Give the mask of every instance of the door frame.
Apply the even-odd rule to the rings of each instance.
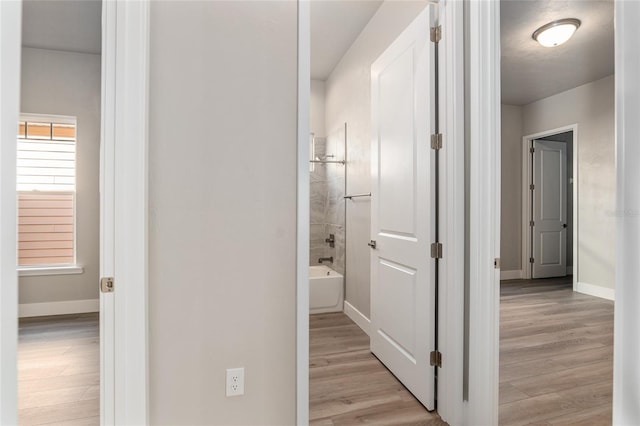
[[[458,265],[463,261],[465,246],[464,217],[464,140],[465,136],[464,111],[464,11],[463,2],[452,0],[439,0],[436,20],[442,24],[442,36],[440,51],[441,96],[440,101],[441,128],[446,140],[441,151],[441,239],[444,244],[440,279],[448,284],[440,287],[439,349],[444,358],[442,367],[438,373],[438,414],[452,425],[465,425],[465,419],[480,419],[486,397],[464,402],[463,392],[464,360],[464,273]],[[297,203],[296,324],[296,425],[306,425],[309,420],[309,298],[308,257],[309,231],[308,216],[309,212],[308,153],[310,78],[310,21],[309,0],[298,0],[298,101],[297,182],[298,198]],[[487,253],[484,246],[478,246],[479,238],[474,240],[476,244],[471,250],[471,256],[482,256],[491,261],[484,271],[499,279],[499,270],[494,270],[494,250],[499,250],[499,233]],[[482,318],[483,312],[474,312],[473,320],[482,327],[494,317]],[[487,231],[499,229],[499,218]],[[480,28],[488,29],[480,16],[478,20]],[[493,207],[499,210],[499,197]],[[476,351],[484,357],[486,350]],[[475,384],[478,376],[470,378]],[[478,396],[486,390],[478,389]],[[493,18],[499,18],[499,9]],[[496,386],[496,410],[497,414],[497,390]],[[496,89],[499,96],[499,84]]]
[[[100,301],[101,353],[100,410],[102,425],[130,424],[149,424],[148,401],[148,318],[147,312],[148,272],[148,105],[149,33],[150,1],[103,0],[102,29],[102,115],[100,185],[101,189],[100,224],[100,275],[114,277],[114,293],[101,293]]]
[[[0,63],[2,67],[0,74],[0,424],[17,424],[17,346],[18,312],[17,246],[16,179],[16,155],[17,145],[16,125],[19,115],[22,5],[20,1],[0,1]]]
[[[105,425],[126,424],[148,424],[147,309],[147,135],[149,15],[149,1],[103,1],[102,32],[102,77],[101,186],[101,274],[115,277],[115,293],[101,295],[101,382],[101,423]],[[16,129],[19,111],[20,87],[21,18],[22,2],[18,1],[0,2],[0,59],[2,66],[0,77],[0,217],[0,276],[2,284],[0,290],[0,424],[17,424],[17,345],[18,285],[16,265]]]
[[[616,263],[615,290],[616,294],[614,328],[613,425],[638,424],[640,420],[637,397],[640,393],[640,366],[637,361],[640,357],[640,348],[637,343],[640,320],[640,312],[637,308],[640,303],[640,291],[637,284],[640,280],[640,270],[637,266],[640,236],[640,195],[637,190],[637,183],[640,179],[640,171],[637,165],[640,160],[640,144],[637,137],[640,132],[640,122],[637,118],[640,113],[640,87],[636,79],[640,71],[640,2],[624,1],[615,1],[615,78],[616,180]]]
[[[468,389],[465,393],[465,413],[464,424],[472,425],[479,424],[498,425],[499,357],[500,256],[501,116],[500,0],[479,1],[465,0],[465,102],[465,113],[467,180],[469,226],[467,246],[468,254],[460,262],[468,271],[463,309],[457,308],[456,313],[465,317],[465,382]]]
[[[522,138],[522,221],[522,243],[521,252],[522,256],[521,260],[522,264],[522,279],[531,279],[532,275],[532,267],[529,259],[531,256],[531,233],[529,223],[530,219],[528,214],[531,210],[531,200],[529,187],[531,172],[531,167],[529,147],[534,140],[570,131],[573,132],[572,148],[573,152],[572,164],[573,172],[573,191],[572,198],[573,210],[572,214],[573,226],[572,243],[573,257],[572,265],[573,281],[573,290],[578,291],[578,247],[577,243],[578,239],[578,189],[579,185],[578,180],[578,123],[549,130],[527,135]]]
[[[298,55],[297,74],[297,174],[296,183],[297,187],[296,260],[296,424],[300,426],[309,424],[309,299],[310,287],[309,282],[310,206],[309,145],[310,123],[310,54],[311,50],[310,21],[310,0],[298,0],[297,27],[297,51]]]

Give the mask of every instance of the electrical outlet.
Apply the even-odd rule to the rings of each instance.
[[[226,369],[226,395],[227,397],[243,395],[244,393],[244,368],[235,368],[231,369]]]

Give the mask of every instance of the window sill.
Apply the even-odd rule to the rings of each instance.
[[[19,277],[26,276],[41,276],[64,275],[82,274],[84,271],[84,267],[77,265],[66,265],[64,266],[48,266],[44,267],[40,266],[32,267],[19,267],[17,271]]]

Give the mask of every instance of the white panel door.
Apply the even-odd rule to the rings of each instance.
[[[533,278],[540,278],[566,276],[567,200],[566,143],[535,139],[534,144],[534,162],[533,219],[534,223],[533,230]]]
[[[431,168],[431,154],[429,138],[431,131],[431,89],[432,50],[429,38],[430,8],[427,8],[372,65],[372,225],[371,239],[376,241],[376,248],[371,249],[371,350],[400,381],[429,409],[434,409],[434,371],[429,362],[429,352],[433,350],[434,332],[434,262],[430,257],[429,247],[432,241]]]

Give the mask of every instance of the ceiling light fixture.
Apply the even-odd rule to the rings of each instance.
[[[568,18],[551,22],[539,28],[532,34],[532,38],[545,47],[555,47],[564,43],[570,39],[581,24],[580,20],[573,18]]]

